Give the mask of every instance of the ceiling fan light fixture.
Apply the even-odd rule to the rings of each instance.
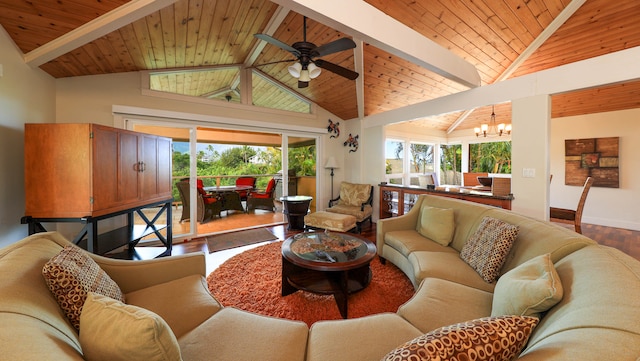
[[[303,82],[307,82],[311,80],[310,76],[309,71],[308,69],[302,69],[299,76],[298,80]]]
[[[299,63],[301,62],[296,62],[296,63],[288,67],[288,70],[289,74],[295,78],[300,78],[302,70],[302,65]]]
[[[313,63],[310,63],[307,68],[308,68],[309,77],[312,79],[314,79],[318,77],[321,73],[321,68],[320,68]]]

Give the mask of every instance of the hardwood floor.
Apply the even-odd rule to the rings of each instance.
[[[584,235],[594,240],[600,244],[616,248],[630,255],[636,259],[640,260],[640,231],[636,231],[588,224],[583,224],[582,229]],[[216,252],[209,254],[206,241],[200,240],[193,240],[185,242],[174,244],[173,251],[174,255],[200,251],[204,252],[207,256],[207,274],[214,270],[218,265],[222,263],[227,259],[250,248],[259,246],[260,244],[253,245],[227,250]],[[266,229],[282,240],[300,231],[288,231],[285,225],[267,226]],[[362,231],[361,236],[373,241],[376,239],[376,227],[375,222],[371,227],[365,226]],[[572,229],[572,226],[558,223],[557,224]]]

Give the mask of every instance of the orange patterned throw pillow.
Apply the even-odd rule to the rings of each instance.
[[[89,291],[93,292],[125,302],[125,298],[119,287],[86,252],[77,247],[71,245],[66,247],[44,265],[42,272],[46,282],[61,308],[73,326],[79,330],[81,312]]]
[[[443,327],[416,338],[395,349],[385,356],[381,361],[418,361],[437,360],[441,361],[452,360],[486,360],[491,361],[510,360],[519,355],[526,344],[532,331],[538,323],[538,318],[526,316],[500,316],[483,318]]]
[[[518,227],[491,217],[484,217],[477,229],[467,242],[463,247],[460,253],[460,257],[468,264],[475,269],[478,273],[486,282],[491,283],[496,280],[505,261],[518,234],[519,229]]]

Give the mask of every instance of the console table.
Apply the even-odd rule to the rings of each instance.
[[[408,186],[379,183],[380,193],[380,219],[403,215],[412,208],[419,195],[424,194],[460,199],[473,202],[490,205],[510,210],[513,197],[512,195],[502,196],[498,196],[494,195],[489,192],[482,192],[465,190],[459,191],[433,190],[424,188],[417,186]]]

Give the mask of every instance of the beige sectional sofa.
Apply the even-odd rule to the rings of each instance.
[[[126,298],[126,302],[154,312],[161,317],[172,330],[184,360],[351,360],[378,360],[403,343],[439,327],[491,315],[495,302],[505,296],[505,287],[495,286],[534,259],[549,253],[564,292],[562,299],[543,314],[519,359],[526,360],[636,360],[640,355],[640,262],[614,249],[597,245],[591,240],[566,229],[491,207],[433,196],[420,196],[412,210],[403,216],[379,221],[377,241],[379,255],[404,271],[417,288],[415,296],[394,313],[387,313],[354,319],[316,322],[309,330],[304,323],[261,316],[221,305],[208,292],[205,280],[205,259],[202,253],[174,256],[156,260],[129,262],[91,256],[120,287]],[[69,243],[57,233],[40,233],[0,250],[0,347],[3,359],[19,360],[61,360],[84,359],[83,346],[76,331],[67,320],[45,283],[41,271],[44,264]],[[519,226],[519,233],[500,272],[502,276],[497,282],[487,283],[470,266],[460,259],[460,251],[486,215]],[[442,246],[422,236],[418,229],[427,221],[420,216],[423,206],[453,210],[454,225],[450,245]]]

